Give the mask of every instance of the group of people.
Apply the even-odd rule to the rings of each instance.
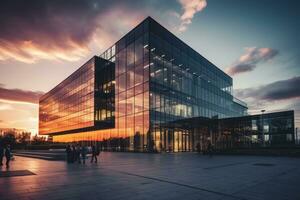
[[[6,167],[8,168],[10,163],[11,157],[12,156],[10,146],[9,144],[4,147],[1,143],[0,146],[0,166],[3,166],[3,158],[5,155],[6,161]]]
[[[200,143],[197,143],[196,148],[197,152],[200,153],[206,154],[210,156],[212,156],[214,152],[214,146],[210,143],[212,142],[208,142],[205,149],[201,149],[201,147]]]
[[[98,159],[97,158],[100,154],[100,150],[97,145],[92,145],[92,147],[90,148],[84,145],[77,144],[75,145],[67,145],[66,150],[67,158],[67,162],[70,163],[74,163],[76,162],[85,164],[85,162],[87,158],[87,154],[90,153],[92,154],[91,161],[89,162],[93,163],[93,162],[97,163]]]

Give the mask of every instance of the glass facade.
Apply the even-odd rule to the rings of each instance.
[[[52,134],[61,134],[77,132],[103,128],[114,128],[114,93],[115,87],[114,74],[115,68],[114,63],[95,56],[77,70],[53,89],[41,97],[39,104],[39,133],[43,135]]]
[[[294,111],[285,111],[283,112],[268,113],[261,115],[251,115],[238,117],[219,119],[199,118],[193,118],[180,120],[163,125],[174,130],[181,129],[191,133],[192,137],[191,143],[193,150],[196,150],[198,145],[202,151],[207,149],[208,143],[212,143],[216,150],[221,150],[237,148],[256,148],[263,147],[286,146],[295,144],[294,125]]]
[[[123,151],[169,151],[173,152],[194,150],[195,134],[191,128],[173,127],[175,122],[201,117],[208,123],[213,119],[223,119],[247,115],[247,104],[233,97],[232,93],[232,78],[187,45],[151,18],[149,17],[141,23],[117,42],[98,57],[95,57],[74,73],[67,79],[41,98],[40,105],[40,134],[53,134],[53,141],[62,142],[95,141],[100,143],[104,150]],[[200,132],[207,133],[208,127],[204,126]]]
[[[71,130],[94,126],[94,84],[95,62],[95,58],[93,58],[86,63],[62,82],[53,89],[41,97],[39,104],[39,134],[51,134],[68,131],[72,131]]]
[[[116,133],[119,140],[110,146],[115,150],[136,151],[147,151],[147,134],[149,130],[149,52],[147,47],[149,40],[148,28],[147,23],[141,23],[141,24],[115,44],[116,49],[115,60],[116,68],[115,72],[116,90],[115,96],[116,108]],[[109,59],[110,54],[106,52],[100,56]]]
[[[96,57],[95,78],[95,84],[94,101],[95,110],[94,114],[95,126],[98,129],[111,128],[115,128],[115,63],[110,60],[103,59]]]
[[[151,137],[154,141],[156,151],[187,151],[191,150],[191,134],[185,130],[172,130],[160,125],[181,119],[196,117],[200,116],[209,118],[216,117],[220,118],[246,115],[247,106],[241,102],[235,102],[232,93],[232,78],[226,74],[163,27],[153,20],[149,20],[149,44],[148,48],[150,53],[150,111]]]
[[[294,133],[294,111],[283,111],[285,112],[266,113],[268,114],[247,116],[235,118],[222,119],[217,122],[218,127],[215,128],[220,133],[220,137],[216,137],[215,140],[216,145],[221,149],[230,148],[243,148],[260,147],[277,146],[290,144],[294,144],[295,140]]]
[[[113,71],[113,78],[108,84],[104,83],[107,72],[98,73],[96,69],[95,82],[96,82],[95,93],[95,123],[94,130],[90,130],[82,131],[72,134],[57,135],[53,136],[53,141],[65,142],[82,141],[100,141],[104,149],[119,151],[148,151],[149,137],[149,68],[149,51],[147,47],[149,46],[149,25],[148,20],[146,20],[125,36],[114,45],[99,56],[108,62],[114,64],[108,64],[106,70]],[[109,117],[113,121],[113,125],[112,129],[102,130],[104,126],[99,124],[102,119],[106,119]],[[106,102],[103,108],[101,101]],[[112,109],[107,109],[108,104]],[[110,88],[107,92],[105,88]]]

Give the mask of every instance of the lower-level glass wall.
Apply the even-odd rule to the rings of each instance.
[[[192,151],[192,135],[190,130],[178,129],[170,129],[162,128],[161,130],[157,130],[153,132],[148,132],[144,134],[137,132],[133,135],[127,135],[120,133],[113,129],[109,130],[103,130],[80,133],[53,136],[53,142],[76,143],[84,143],[88,145],[97,143],[103,151],[123,151],[146,152],[179,152]],[[128,132],[132,132],[129,129]]]
[[[210,143],[218,151],[235,148],[247,148],[270,147],[286,146],[293,145],[295,141],[294,132],[294,111],[286,111],[261,115],[257,115],[222,119],[197,118],[183,119],[158,125],[149,129],[148,126],[139,127],[137,122],[134,130],[120,129],[110,129],[79,133],[53,136],[53,142],[84,142],[88,144],[97,142],[104,151],[124,151],[147,152],[176,152],[199,151],[205,151]],[[145,120],[149,120],[147,117]]]
[[[190,130],[174,128],[159,128],[155,129],[151,132],[151,138],[153,146],[153,151],[162,152],[180,152],[191,151],[192,149],[192,135]]]

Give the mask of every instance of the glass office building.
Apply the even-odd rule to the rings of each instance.
[[[169,127],[165,124],[171,124],[179,120],[191,119],[197,117],[202,117],[206,119],[221,119],[247,115],[247,104],[232,96],[232,78],[187,45],[154,20],[148,17],[136,27],[98,57],[94,57],[75,72],[69,77],[40,99],[40,112],[39,133],[53,136],[53,142],[99,142],[104,150],[121,151],[170,151],[174,152],[181,151],[192,151],[194,143],[194,133],[189,129]]]

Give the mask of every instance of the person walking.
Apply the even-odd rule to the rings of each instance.
[[[92,148],[92,153],[91,164],[94,160],[95,158],[95,163],[97,163],[97,157],[99,154],[99,149],[95,147],[97,146],[93,145]]]
[[[9,168],[9,164],[11,159],[11,152],[10,145],[8,144],[5,149],[6,164],[6,167]]]
[[[96,156],[99,156],[101,152],[101,149],[97,144],[96,149]],[[100,160],[100,157],[99,158]]]
[[[199,141],[196,146],[196,150],[200,155],[201,151],[201,147]]]
[[[87,152],[87,149],[85,145],[84,144],[81,148],[81,155],[83,163],[84,165],[85,163],[86,156]]]
[[[3,145],[0,141],[0,166],[4,165],[3,164],[4,150]]]
[[[71,148],[72,152],[71,150],[71,157],[72,155],[71,162],[72,163],[73,163],[77,161],[76,158],[76,149],[74,143]]]
[[[67,158],[67,162],[70,163],[71,163],[72,151],[71,146],[69,145],[67,145],[66,150]]]
[[[81,146],[78,144],[77,143],[75,152],[76,156],[76,160],[77,160],[79,164],[81,164],[81,160],[80,156],[81,152]]]
[[[209,142],[208,145],[207,150],[210,157],[212,157],[213,153],[213,148],[211,142]]]

